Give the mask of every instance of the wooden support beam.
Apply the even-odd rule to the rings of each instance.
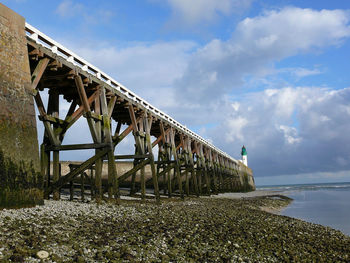
[[[96,196],[96,200],[101,200],[103,196],[102,183],[102,176],[103,162],[102,158],[100,158],[95,161],[96,172],[95,175]],[[88,116],[87,120],[92,122],[95,129],[94,129],[96,137],[96,142],[101,144],[102,140],[102,136],[101,123],[100,121],[95,122],[91,117],[89,118]],[[101,111],[100,98],[99,96],[95,98],[94,104],[94,108],[95,114],[100,115]],[[97,149],[96,148],[95,153],[96,154],[101,150]],[[103,87],[99,89],[102,91]]]
[[[83,115],[84,111],[84,107],[82,104],[78,109],[71,114],[68,114],[71,112],[70,109],[66,116],[65,121],[66,125],[63,126],[60,132],[60,136],[61,140],[62,141],[67,130]],[[90,108],[91,106],[97,96],[99,96],[99,90],[97,90],[89,97],[88,101]],[[72,105],[70,106],[72,107]]]
[[[78,74],[74,76],[75,82],[80,99],[81,102],[84,108],[85,112],[89,112],[90,110],[90,104],[88,102],[87,96],[85,90],[81,76]]]
[[[40,147],[40,166],[41,170],[40,170],[42,178],[43,178],[44,184],[43,186],[45,190],[48,186],[48,178],[49,166],[48,168],[50,161],[49,162],[50,156],[50,152],[46,151],[44,142],[42,143]],[[48,196],[43,197],[46,198],[48,198]]]
[[[122,124],[120,120],[117,124],[117,126],[115,130],[114,136],[112,137],[115,137],[119,135]]]
[[[85,172],[80,175],[81,176],[80,180],[81,178],[81,200],[84,201],[85,199],[85,195],[84,197],[85,193],[85,182],[84,178],[85,176]]]
[[[141,155],[117,155],[113,157],[116,159],[141,159],[150,158],[150,155],[148,154],[145,154]]]
[[[102,140],[102,125],[100,121],[101,120],[103,119],[98,117],[101,116],[101,95],[95,98],[94,107],[94,113],[90,112],[86,114],[92,114],[90,115],[96,122],[95,123],[95,129],[97,137],[97,142],[101,142]],[[101,94],[104,90],[104,87],[100,87],[99,90],[100,88]],[[97,119],[94,118],[97,117]],[[97,121],[95,120],[99,120],[99,121]],[[92,116],[94,115],[95,117]],[[107,115],[107,112],[106,113]]]
[[[162,169],[164,170],[162,171],[158,174],[158,177],[160,177],[164,175],[170,171],[170,170],[175,168],[176,164],[177,163],[172,162],[174,163],[169,164],[166,168]],[[153,179],[151,178],[149,179],[148,179],[146,183],[151,181]]]
[[[40,95],[39,92],[35,95],[34,99],[35,97],[35,101],[40,115],[42,116],[46,116],[46,112],[45,107],[42,100]]]
[[[177,155],[175,144],[175,133],[173,129],[174,128],[170,128],[170,140],[172,153],[176,162],[175,171],[178,183],[178,186],[181,199],[185,199],[184,198],[182,187],[182,181],[180,173],[178,156]]]
[[[78,74],[74,76],[75,82],[77,88],[81,103],[82,103],[85,113],[87,113],[91,111],[90,108],[90,104],[87,98],[87,97],[81,76]],[[95,127],[95,123],[93,119],[89,116],[87,114],[87,120],[90,131],[92,137],[94,142],[96,143],[100,142],[98,138],[98,134]],[[95,101],[96,103],[96,99],[95,97]]]
[[[150,115],[148,119],[147,120],[147,116],[145,116],[146,118],[145,122],[146,140],[146,144],[149,152],[150,158],[150,163],[153,181],[154,191],[155,197],[158,203],[159,201],[160,203],[160,195],[159,191],[158,178],[156,172],[155,164],[154,162],[154,158],[152,150],[151,137],[150,133],[152,121],[152,117]]]
[[[109,149],[104,149],[84,162],[77,168],[73,170],[66,175],[61,177],[58,181],[52,184],[47,188],[46,193],[49,194],[53,192],[54,190],[58,189],[66,184],[71,181],[74,177],[83,172],[95,163],[96,160],[103,157],[103,156],[107,154],[108,150]]]
[[[45,70],[46,69],[49,62],[49,59],[47,58],[42,58],[38,63],[31,77],[31,81],[32,81],[31,85],[31,89],[32,91],[36,90],[38,84]]]
[[[132,124],[131,126],[130,124],[121,134],[115,137],[113,137],[113,141],[114,147],[120,142],[129,134],[132,132],[133,128]]]
[[[59,94],[57,89],[51,89],[50,91],[49,89],[49,94],[47,112],[49,116],[51,113],[54,118],[59,118]],[[58,181],[60,176],[59,151],[53,151],[53,160],[52,164],[53,168],[53,176],[52,178],[54,183]],[[59,126],[56,122],[53,126],[54,137],[56,145],[62,144],[60,143],[59,138],[56,134],[55,131]],[[55,200],[59,200],[60,198],[60,189],[58,188],[53,191],[53,199]]]
[[[130,170],[119,177],[118,180],[120,183],[127,179],[127,178],[146,165],[149,164],[150,160],[148,159],[146,159],[140,162]]]
[[[81,144],[63,145],[59,145],[55,146],[55,145],[50,146],[46,146],[45,149],[49,151],[59,151],[76,150],[95,149],[99,149],[104,148],[111,145],[109,144],[111,143],[93,143],[89,144]]]
[[[160,165],[165,164],[176,163],[176,161],[172,160],[166,161],[162,160],[164,161],[155,161],[155,164]]]
[[[130,103],[128,106],[129,114],[133,128],[134,131],[137,132],[139,130],[137,125],[138,121],[137,122],[136,118],[133,105]]]
[[[115,105],[117,98],[117,96],[115,95],[113,96],[112,96],[108,103],[108,115],[110,119],[112,116]]]
[[[35,96],[36,105],[37,105],[40,116],[41,117],[43,118],[43,123],[45,128],[45,132],[47,137],[52,145],[59,145],[59,141],[57,139],[53,129],[51,126],[49,121],[45,121],[44,119],[47,115],[44,104],[43,103],[39,91]]]
[[[183,147],[182,143],[180,142],[176,147],[176,151],[177,151],[182,147]]]
[[[117,177],[117,173],[115,165],[114,150],[112,138],[111,125],[111,120],[109,115],[109,111],[107,103],[106,93],[104,87],[102,87],[101,90],[100,100],[101,102],[101,107],[103,118],[103,129],[104,141],[110,144],[110,150],[108,153],[108,194],[109,198],[115,197],[118,199],[120,198],[119,189],[119,183]]]
[[[152,142],[152,148],[156,146],[157,145],[162,141],[163,137],[161,134],[156,140]]]

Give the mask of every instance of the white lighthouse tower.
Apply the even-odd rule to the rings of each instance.
[[[247,156],[247,152],[245,146],[243,145],[241,153],[242,157],[242,161],[244,165],[248,166]]]

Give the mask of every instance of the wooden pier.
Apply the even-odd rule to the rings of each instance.
[[[72,182],[76,176],[81,175],[93,166],[95,172],[94,181],[95,197],[100,200],[106,190],[109,198],[120,199],[119,185],[130,176],[130,195],[136,195],[136,175],[139,170],[140,175],[139,184],[141,199],[145,198],[147,181],[152,181],[152,186],[156,200],[160,199],[160,184],[162,193],[171,197],[175,192],[182,198],[186,195],[209,195],[227,191],[235,191],[244,185],[241,179],[241,170],[245,168],[245,177],[252,176],[249,169],[199,136],[177,122],[136,95],[101,71],[28,24],[26,26],[32,83],[31,87],[40,116],[39,117],[45,128],[45,135],[40,148],[41,166],[41,172],[44,176],[45,192],[46,199],[53,193],[53,199],[59,199],[59,189]],[[71,169],[69,173],[61,176],[59,167],[60,151],[71,151],[83,149],[95,149],[95,154],[85,161]],[[85,118],[89,128],[86,132],[91,133],[92,143],[64,145],[64,137],[79,118]],[[129,134],[133,136],[135,144],[135,152],[125,156],[115,156],[114,152],[119,143]],[[133,159],[133,168],[122,174],[116,174],[116,159]],[[59,95],[63,97],[70,105],[67,115],[63,118],[59,118],[60,105]],[[104,158],[108,163],[108,183],[105,190],[102,186],[102,167]],[[41,92],[47,89],[49,95],[47,108],[43,103]],[[145,166],[151,166],[151,178],[145,179]],[[158,145],[158,160],[155,159],[152,149]],[[52,160],[52,181],[49,185],[50,173],[49,164]],[[157,138],[151,142],[151,137]],[[127,128],[121,130],[122,126]]]
[[[174,195],[181,197],[192,195],[196,196],[216,194],[222,192],[255,189],[251,170],[240,162],[231,157],[134,93],[100,70],[27,23],[24,23],[31,82],[29,92],[34,98],[39,114],[39,118],[45,129],[43,140],[40,146],[40,173],[43,179],[44,198],[52,197],[57,201],[60,197],[60,190],[64,187],[74,188],[74,182],[79,176],[82,186],[82,198],[84,198],[84,187],[89,186],[93,197],[100,201],[107,192],[109,199],[120,199],[120,186],[128,182],[130,196],[137,194],[144,200],[146,196],[146,188],[153,188],[155,200],[159,201],[162,194],[170,197]],[[60,152],[65,151],[88,150],[94,150],[94,154],[87,160],[71,166],[68,172],[62,174],[60,167]],[[72,126],[81,118],[85,119],[88,125],[86,132],[91,135],[91,141],[83,144],[64,144],[65,135],[70,133]],[[115,149],[128,135],[134,138],[135,150],[128,155],[115,155]],[[122,174],[117,174],[118,160],[132,159],[133,167]],[[102,172],[104,164],[108,166],[107,183],[103,184]],[[63,99],[65,108],[69,103],[69,111],[62,117],[62,103]],[[48,101],[46,106],[42,97],[47,91]],[[153,148],[158,148],[157,159],[153,152]],[[150,168],[149,176],[145,174],[146,166]],[[90,171],[91,176],[87,177],[86,171]]]

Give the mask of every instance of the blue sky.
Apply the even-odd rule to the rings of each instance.
[[[151,103],[163,110],[237,159],[243,144],[247,146],[249,166],[254,170],[257,184],[305,183],[310,182],[350,181],[350,75],[348,71],[350,58],[350,1],[306,1],[202,0],[79,1],[75,0],[47,1],[12,0],[1,2],[24,16],[27,22],[88,60]],[[87,159],[86,152],[62,158]],[[77,128],[68,141],[84,137]],[[121,151],[128,149],[125,144]]]

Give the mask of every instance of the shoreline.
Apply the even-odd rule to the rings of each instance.
[[[44,250],[50,255],[46,262],[66,262],[74,260],[78,262],[114,262],[139,262],[143,261],[168,262],[229,261],[234,262],[245,261],[273,262],[306,260],[313,261],[325,260],[345,262],[350,260],[350,237],[343,235],[340,231],[262,210],[262,207],[277,208],[287,204],[290,200],[278,198],[279,194],[260,191],[256,193],[237,193],[202,198],[186,198],[185,202],[177,199],[163,199],[161,204],[157,205],[151,201],[143,202],[123,199],[120,206],[102,201],[102,204],[46,200],[45,205],[32,208],[0,211],[0,254],[0,261],[14,261],[39,262],[37,252]]]
[[[277,206],[276,203],[274,205],[270,205],[262,206],[259,208],[263,211],[277,215],[280,215],[281,212],[288,207],[288,205],[294,200],[284,195],[284,191],[261,190],[260,190],[257,190],[249,192],[233,193],[222,193],[208,197],[200,197],[203,198],[236,199],[252,199],[262,197],[275,198],[280,199],[289,200],[289,202],[281,203]]]

